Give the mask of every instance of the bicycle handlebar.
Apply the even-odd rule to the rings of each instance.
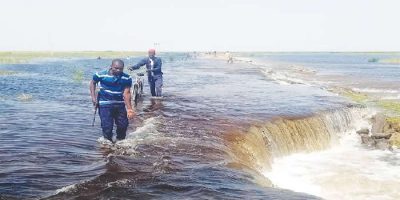
[[[128,70],[131,75],[135,73],[136,73],[137,76],[144,76],[146,72],[145,70],[141,69],[137,69],[133,70],[129,69]]]

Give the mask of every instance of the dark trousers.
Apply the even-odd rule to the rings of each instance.
[[[150,87],[151,95],[154,96],[162,96],[162,91],[163,79],[162,75],[156,75],[152,76],[148,76],[148,80]]]
[[[99,114],[101,121],[101,125],[104,138],[108,139],[108,140],[112,141],[113,131],[113,127],[115,121],[117,128],[116,130],[117,138],[119,140],[125,139],[128,125],[129,124],[127,116],[127,112],[124,104],[112,104],[108,105],[100,105],[99,108]]]
[[[151,94],[152,96],[156,96],[155,87],[155,79],[153,78],[154,77],[149,75],[148,77],[148,81],[150,88]]]

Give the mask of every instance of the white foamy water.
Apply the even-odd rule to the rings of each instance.
[[[368,88],[351,88],[352,90],[357,92],[366,93],[369,95],[373,96],[378,99],[387,100],[395,100],[400,99],[400,92],[399,90],[391,89],[386,89]]]
[[[66,186],[60,189],[56,190],[55,194],[56,192],[56,194],[70,191],[74,190],[76,188],[76,184],[74,184],[72,185]]]
[[[139,144],[146,143],[150,143],[154,140],[158,138],[159,134],[157,130],[158,117],[149,118],[144,121],[143,126],[139,127],[133,132],[128,134],[125,140],[119,141],[116,144],[117,146],[122,147],[126,147],[133,148]]]
[[[282,72],[278,72],[271,70],[266,69],[262,71],[265,76],[275,81],[280,84],[284,85],[297,84],[306,84],[306,82],[300,79],[295,78],[290,76],[289,74]]]
[[[81,182],[76,184],[72,184],[61,188],[56,190],[55,193],[55,194],[64,193],[71,192],[75,190],[77,190],[77,186],[80,184],[84,184],[88,182],[89,181],[83,181]]]
[[[340,139],[338,145],[328,150],[311,153],[299,153],[275,159],[271,170],[264,173],[276,186],[319,196],[326,199],[350,199],[354,200],[363,199],[400,199],[400,153],[397,149],[394,152],[368,149],[362,145],[359,136],[354,131],[344,134]],[[290,55],[280,55],[278,59],[268,55],[260,60],[265,62],[284,59],[287,63],[280,67],[263,70],[263,74],[267,77],[282,85],[295,84],[304,84],[310,86],[321,86],[325,87],[338,86],[351,89],[357,92],[366,93],[375,99],[400,99],[400,91],[396,88],[398,70],[391,68],[383,68],[379,65],[368,63],[353,56],[337,55],[330,54],[320,58],[311,56],[298,57]],[[300,63],[315,70],[307,70],[292,66],[293,64]]]
[[[152,117],[147,119],[143,122],[143,126],[139,127],[133,132],[127,134],[126,139],[120,141],[116,140],[116,134],[113,135],[113,141],[116,143],[113,143],[103,137],[99,137],[97,141],[102,147],[112,149],[110,150],[126,149],[125,153],[132,155],[136,154],[137,153],[135,149],[139,144],[145,144],[152,143],[153,141],[161,139],[157,130],[158,117]]]
[[[264,173],[277,187],[285,188],[300,192],[316,195],[331,200],[343,200],[347,199],[351,200],[400,199],[400,194],[399,190],[400,186],[400,152],[394,152],[378,150],[369,150],[361,146],[359,136],[354,132],[351,134],[347,134],[342,137],[339,145],[331,149],[325,151],[310,153],[301,153],[275,159],[272,166],[272,170]]]

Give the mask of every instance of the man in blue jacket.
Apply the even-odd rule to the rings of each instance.
[[[112,142],[113,133],[112,133],[114,121],[117,127],[116,132],[117,136],[117,140],[121,140],[125,139],[128,125],[129,124],[128,119],[133,119],[134,113],[131,103],[131,94],[130,90],[132,83],[131,77],[127,74],[123,73],[124,63],[121,59],[114,59],[109,69],[96,73],[90,83],[90,91],[92,102],[96,109],[98,107],[101,121],[101,125],[104,138]],[[95,94],[97,82],[99,85],[100,89],[97,96]]]
[[[130,67],[129,70],[139,69],[141,67],[145,65],[146,65],[147,70],[148,80],[150,87],[151,94],[152,96],[161,97],[162,95],[163,78],[162,76],[163,74],[161,70],[162,64],[162,62],[160,58],[155,56],[155,49],[150,49],[148,52],[148,57],[143,59],[137,63],[137,64]]]

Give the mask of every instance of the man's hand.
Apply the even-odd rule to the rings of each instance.
[[[92,103],[95,109],[96,107],[97,109],[98,103],[98,101],[96,96],[98,96],[98,94],[96,94],[96,88],[97,82],[96,82],[93,80],[91,80],[89,90],[90,88],[90,92]]]
[[[135,113],[132,109],[128,109],[127,111],[127,115],[128,119],[133,119],[133,118],[135,114]]]
[[[93,106],[96,108],[98,103],[96,99],[92,99]]]

